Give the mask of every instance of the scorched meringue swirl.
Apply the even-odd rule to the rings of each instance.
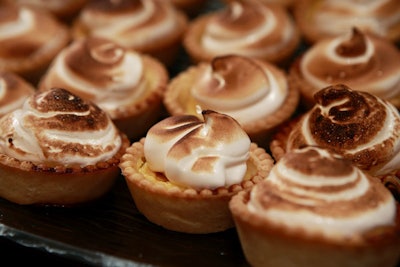
[[[360,168],[374,175],[383,175],[397,170],[400,165],[400,116],[398,110],[390,103],[368,93],[354,90],[342,84],[327,87],[315,94],[316,105],[301,117],[301,119],[292,130],[287,141],[286,152],[307,145],[315,145],[328,148],[350,160]]]
[[[94,105],[63,89],[55,88],[51,90],[33,95],[26,101],[22,107],[2,117],[0,121],[0,152],[21,161],[29,161],[37,164],[73,166],[78,166],[82,167],[95,164],[110,159],[119,151],[122,142],[120,134],[106,113]]]

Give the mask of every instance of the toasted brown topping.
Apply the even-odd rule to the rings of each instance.
[[[212,70],[212,79],[207,80],[207,84],[199,88],[201,94],[215,97],[219,99],[241,99],[252,95],[261,88],[269,88],[269,81],[267,76],[261,67],[254,61],[244,57],[229,55],[227,56],[217,57],[211,62]]]
[[[372,140],[383,126],[387,115],[386,110],[382,103],[376,101],[375,97],[367,93],[354,91],[345,85],[340,84],[328,87],[320,91],[315,94],[315,100],[318,106],[313,111],[310,115],[310,130],[313,134],[315,139],[327,146],[333,149],[351,149],[355,148],[361,144]]]
[[[43,93],[36,94],[31,102],[32,107],[38,110],[39,112],[44,113],[54,112],[54,115],[38,120],[36,116],[32,116],[32,124],[36,124],[38,128],[57,129],[64,130],[68,128],[74,131],[81,131],[91,129],[100,129],[106,127],[109,122],[106,113],[93,104],[88,102],[64,89],[60,88],[54,88]]]
[[[367,47],[365,35],[359,30],[357,28],[353,28],[352,35],[352,37],[348,40],[340,44],[336,49],[336,53],[343,57],[356,57],[362,55],[366,52]]]
[[[102,38],[94,37],[89,37],[91,38],[76,41],[70,48],[65,58],[65,63],[69,68],[72,71],[78,76],[92,81],[96,81],[96,84],[103,85],[113,81],[113,77],[117,74],[113,73],[110,73],[110,67],[120,64],[125,54],[125,49],[113,42]]]

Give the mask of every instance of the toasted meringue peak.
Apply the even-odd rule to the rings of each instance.
[[[323,148],[307,146],[301,149],[295,149],[285,155],[273,168],[269,176],[252,190],[248,205],[250,210],[267,218],[277,224],[282,224],[290,228],[301,229],[311,235],[322,235],[328,238],[337,239],[358,239],[364,232],[380,226],[389,226],[394,224],[396,212],[396,206],[395,201],[390,191],[386,189],[380,181],[364,173],[341,156]]]
[[[52,40],[64,33],[67,29],[64,26],[51,16],[44,12],[39,12],[39,10],[26,7],[19,7],[11,5],[3,5],[1,9],[0,30],[0,40],[1,42],[0,57],[4,59],[15,58],[19,58],[24,59],[43,50],[46,51],[46,47],[51,48],[54,42]]]
[[[0,116],[4,116],[3,115],[22,106],[23,102],[31,95],[35,92],[34,87],[19,76],[11,72],[0,71]]]
[[[247,169],[246,163],[249,156],[250,140],[248,136],[236,121],[232,118],[226,115],[209,110],[202,111],[204,121],[195,116],[189,115],[174,116],[167,118],[153,126],[147,133],[144,145],[144,153],[150,169],[154,171],[164,173],[168,180],[178,185],[198,189],[206,188],[211,189],[227,186],[241,182]]]
[[[89,33],[89,35],[93,35],[111,39],[117,42],[124,47],[139,49],[137,51],[141,51],[151,44],[150,43],[162,39],[175,31],[177,26],[180,22],[176,10],[169,1],[151,0],[130,1],[124,0],[101,0],[99,1],[93,1],[88,5],[83,8],[80,14],[79,20]]]
[[[79,40],[70,48],[70,52],[65,55],[65,65],[76,75],[85,77],[85,79],[96,81],[100,85],[102,85],[113,82],[113,74],[115,73],[110,72],[110,68],[121,63],[124,58],[125,53],[125,49],[115,43],[106,39],[93,37],[85,40]]]
[[[328,86],[332,84],[342,83],[346,84],[355,90],[366,91],[379,97],[385,99],[389,99],[400,96],[400,53],[394,45],[386,40],[366,33],[355,27],[349,34],[344,34],[337,37],[323,40],[316,43],[305,53],[300,62],[300,71],[305,80],[317,90]]]
[[[384,173],[394,170],[400,161],[399,153],[400,149],[400,116],[395,107],[388,102],[380,99],[366,92],[352,90],[347,85],[339,84],[322,89],[315,96],[316,104],[310,111],[303,115],[301,120],[292,132],[289,137],[286,149],[290,150],[306,145],[316,145],[331,149],[351,160],[360,168],[374,174]]]
[[[216,109],[221,106],[229,110],[251,105],[256,101],[270,90],[269,78],[262,67],[252,60],[244,57],[236,56],[224,56],[214,58],[210,65],[211,76],[202,77],[197,87],[194,87],[192,91],[194,96],[203,108],[209,108]],[[262,87],[265,92],[261,90]]]
[[[398,26],[400,22],[400,15],[399,17],[400,6],[399,2],[395,0],[363,1],[355,0],[329,0],[319,1],[317,5],[315,0],[303,1],[304,2],[295,9],[295,16],[298,22],[306,21],[312,30],[307,30],[304,35],[313,42],[329,37],[338,36],[349,30],[353,27],[357,27],[363,31],[371,33],[375,35],[381,36],[391,41],[395,41],[399,39],[399,35]]]
[[[86,101],[62,88],[54,88],[46,92],[36,93],[26,100],[22,107],[2,117],[0,121],[0,152],[22,161],[30,161],[37,164],[76,166],[88,166],[112,158],[121,146],[121,136],[106,113],[90,102]]]
[[[353,28],[351,38],[348,40],[343,41],[341,44],[336,47],[336,53],[341,56],[344,57],[356,57],[365,54],[367,51],[367,45],[365,35],[356,28]]]
[[[109,114],[112,118],[116,117],[120,109],[129,103],[133,103],[143,95],[147,86],[144,77],[144,65],[142,56],[137,52],[123,48],[115,42],[105,38],[93,36],[76,40],[68,46],[57,56],[41,81],[40,86],[40,90],[46,90],[56,86],[60,86],[66,88],[74,93],[90,100],[98,105]]]
[[[225,8],[215,13],[207,24],[201,38],[201,45],[209,53],[216,55],[224,55],[230,53],[248,56],[258,58],[274,58],[272,55],[280,52],[286,49],[288,44],[295,38],[296,34],[295,26],[286,11],[282,6],[265,4],[258,2],[233,1]]]
[[[210,109],[219,111],[233,117],[242,124],[257,120],[271,114],[279,108],[287,97],[289,91],[285,74],[279,69],[270,64],[258,60],[236,55],[228,55],[214,58],[208,67],[195,83],[192,87],[191,92],[199,106],[203,109]]]

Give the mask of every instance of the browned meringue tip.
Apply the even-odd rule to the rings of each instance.
[[[232,196],[241,191],[249,190],[256,184],[264,179],[268,174],[273,165],[273,159],[262,149],[252,142],[250,153],[250,157],[248,166],[252,174],[248,179],[240,184],[233,185],[229,187],[223,187],[212,190],[206,189],[198,190],[177,186],[169,182],[162,174],[150,172],[144,174],[142,169],[146,162],[144,155],[144,145],[145,137],[139,141],[134,143],[127,149],[125,154],[121,159],[120,168],[129,188],[131,195],[135,202],[136,206],[150,221],[167,229],[180,232],[202,234],[223,231],[233,227],[232,218],[228,208],[228,203]],[[148,175],[152,177],[145,177]]]

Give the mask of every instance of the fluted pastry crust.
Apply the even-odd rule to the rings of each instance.
[[[39,83],[39,89],[43,91],[56,87],[68,88],[68,90],[95,103],[110,115],[116,125],[130,138],[134,139],[142,137],[150,126],[159,119],[162,107],[162,100],[168,79],[168,73],[163,64],[153,57],[126,49],[109,39],[97,37],[87,37],[75,41],[63,50],[56,58]]]
[[[23,102],[31,95],[35,92],[35,88],[21,77],[15,73],[4,71],[0,71],[0,85],[1,89],[0,104],[0,117],[22,106]]]
[[[352,27],[357,27],[362,30],[385,38],[393,42],[400,39],[400,2],[395,0],[361,1],[353,0],[299,0],[294,6],[294,16],[297,24],[306,40],[311,43],[315,43],[319,40],[329,37],[339,36],[349,31]]]
[[[329,266],[396,266],[399,257],[400,209],[390,193],[377,179],[366,174],[339,155],[332,154],[329,150],[313,147],[289,151],[273,168],[267,178],[255,186],[248,192],[242,192],[233,197],[229,204],[246,258],[252,266],[289,266],[294,264],[298,266],[321,266],[326,264],[329,258]]]
[[[319,90],[332,84],[343,83],[355,90],[365,91],[392,102],[396,107],[400,108],[400,52],[392,43],[384,39],[368,34],[362,32],[355,27],[351,32],[337,37],[320,41],[316,43],[292,64],[289,77],[292,86],[297,87],[302,96],[302,102],[306,108],[312,107],[315,103],[313,96]]]
[[[272,158],[265,151],[254,143],[248,143],[245,160],[241,155],[243,149],[239,147],[243,142],[233,142],[242,140],[244,136],[235,134],[230,135],[231,131],[238,133],[237,127],[225,127],[227,122],[217,123],[221,118],[208,113],[214,120],[201,122],[195,116],[177,116],[182,119],[166,119],[167,125],[160,125],[164,130],[157,128],[147,137],[138,142],[133,143],[121,160],[120,167],[127,183],[136,206],[150,221],[171,230],[189,233],[205,233],[218,232],[233,227],[232,219],[228,209],[228,203],[230,198],[239,191],[247,190],[260,181],[267,175],[273,164]],[[216,185],[212,180],[218,181],[226,175],[230,178],[238,174],[230,171],[236,161],[245,162],[245,173],[241,174],[240,181],[229,182]],[[180,168],[183,173],[168,172],[168,168],[175,165],[182,157],[188,159],[181,162]],[[161,146],[158,155],[154,155],[154,151],[148,148],[149,144],[155,148],[159,142]],[[182,179],[175,180],[173,175],[182,175]],[[175,127],[167,127],[172,121],[176,123]],[[203,179],[207,180],[209,185],[204,186]],[[227,159],[230,163],[223,167]],[[192,186],[195,181],[201,182]],[[210,166],[215,169],[210,171]]]
[[[188,19],[183,11],[178,10],[168,1],[161,0],[131,1],[125,0],[119,1],[101,0],[89,2],[82,10],[73,25],[72,31],[75,39],[86,36],[97,36],[110,39],[116,42],[122,46],[143,53],[150,54],[167,65],[172,64],[177,55],[182,37],[187,27]]]
[[[229,4],[227,7],[209,14],[205,14],[192,21],[184,37],[183,44],[186,50],[194,62],[211,61],[214,57],[229,54],[236,54],[264,60],[271,62],[282,64],[293,54],[299,43],[300,39],[298,30],[285,9],[281,6],[277,5],[254,2],[235,1]]]
[[[204,62],[188,68],[170,81],[164,96],[164,103],[169,113],[173,115],[182,114],[190,114],[200,116],[196,109],[212,109],[229,115],[235,118],[249,135],[253,141],[262,146],[268,142],[268,136],[279,125],[290,118],[297,108],[299,97],[299,92],[289,87],[286,75],[282,70],[267,62],[240,56],[229,55],[214,58],[210,63]]]
[[[106,193],[112,186],[119,173],[118,163],[121,156],[129,145],[129,141],[126,136],[118,131],[104,111],[61,88],[56,88],[46,92],[34,94],[24,103],[23,107],[5,115],[0,120],[0,170],[2,174],[0,178],[0,196],[13,202],[20,204],[70,205],[92,200]]]
[[[62,48],[66,46],[70,39],[69,31],[66,26],[60,23],[52,16],[48,13],[37,9],[25,7],[20,7],[12,5],[4,5],[1,10],[2,18],[0,22],[1,29],[0,34],[0,70],[10,71],[16,73],[34,84],[37,82],[40,76],[48,66],[53,58]]]

